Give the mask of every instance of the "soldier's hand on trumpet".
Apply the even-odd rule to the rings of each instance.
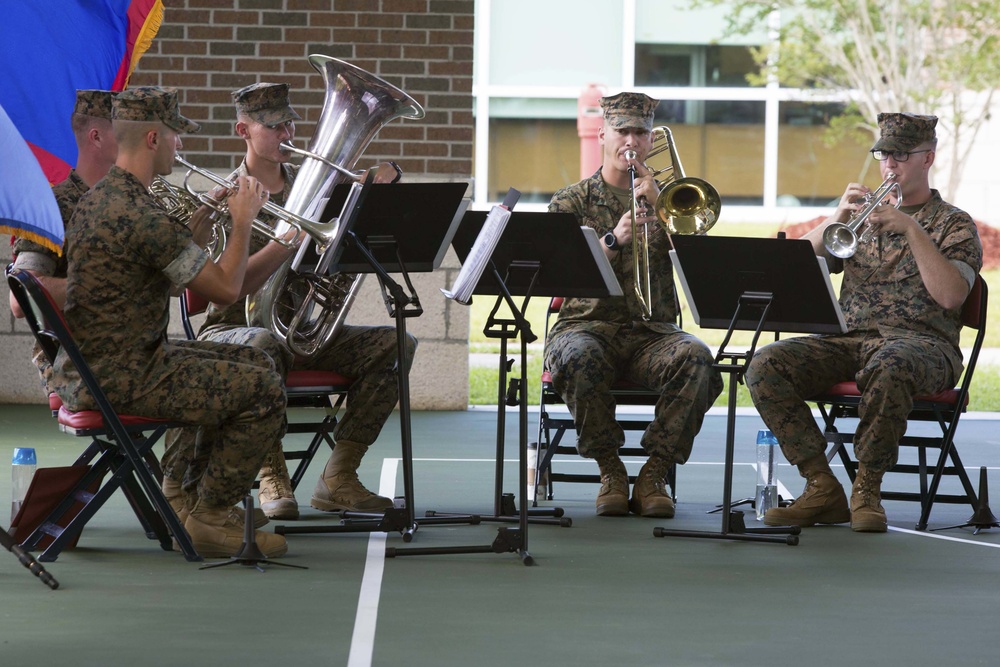
[[[886,203],[876,207],[866,220],[870,230],[869,235],[876,236],[886,233],[899,234],[905,234],[910,229],[920,229],[920,227],[912,217],[904,213],[890,204]]]
[[[234,231],[239,227],[245,227],[248,232],[261,207],[268,201],[269,193],[255,177],[241,175],[238,179],[236,192],[231,192],[227,198],[229,212],[233,222]]]
[[[866,201],[865,197],[871,193],[871,189],[860,183],[850,183],[846,188],[834,214],[831,219],[840,222],[847,222],[851,216],[864,207]]]

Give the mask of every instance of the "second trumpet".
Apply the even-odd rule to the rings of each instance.
[[[866,222],[869,216],[893,194],[895,201],[893,206],[898,209],[902,199],[901,187],[895,180],[897,174],[889,172],[883,182],[876,190],[865,195],[863,208],[852,215],[847,223],[836,222],[831,224],[824,230],[823,237],[824,245],[830,254],[835,257],[843,259],[853,256],[856,252],[859,241],[858,231]],[[860,242],[866,243],[871,240],[871,226],[861,233]]]

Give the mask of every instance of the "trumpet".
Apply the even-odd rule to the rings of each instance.
[[[843,259],[854,255],[859,243],[866,243],[871,240],[873,229],[869,224],[858,238],[858,230],[866,223],[868,218],[890,195],[895,194],[894,208],[898,209],[901,203],[902,197],[901,186],[895,181],[896,173],[889,172],[885,180],[876,190],[865,195],[863,208],[853,214],[847,223],[836,222],[831,224],[823,231],[823,242],[828,252],[835,257]]]
[[[290,240],[283,239],[283,233],[272,228],[268,224],[254,219],[253,230],[288,247],[296,247],[303,232],[316,242],[318,251],[325,251],[334,240],[339,225],[337,220],[326,223],[317,222],[292,212],[267,200],[261,209],[297,230],[295,237]],[[214,199],[203,194],[195,192],[186,186],[191,173],[197,173],[210,181],[231,191],[235,191],[238,187],[236,183],[219,176],[210,171],[198,167],[178,155],[174,157],[177,162],[188,168],[189,172],[185,178],[185,186],[189,193],[203,203],[213,207]],[[227,209],[220,205],[221,212],[229,213]]]

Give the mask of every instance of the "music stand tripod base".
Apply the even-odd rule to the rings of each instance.
[[[244,523],[244,540],[238,552],[232,556],[228,560],[207,564],[198,568],[202,570],[237,564],[254,568],[261,572],[265,571],[260,565],[264,563],[299,569],[308,569],[308,567],[275,561],[270,559],[261,552],[255,540],[255,528],[252,520],[253,514],[253,502],[249,494],[244,499],[245,518]]]

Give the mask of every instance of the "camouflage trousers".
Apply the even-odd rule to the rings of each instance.
[[[932,393],[954,386],[954,372],[939,342],[924,338],[900,337],[885,338],[873,332],[846,335],[801,337],[776,342],[759,349],[746,369],[746,384],[763,421],[776,436],[783,452],[790,463],[797,465],[826,452],[826,440],[805,399],[827,389],[838,382],[855,380],[862,393],[859,409],[859,421],[854,441],[855,457],[872,471],[884,471],[893,466],[897,459],[899,442],[906,430],[907,418],[916,395]]]
[[[215,327],[202,333],[200,339],[235,344],[264,352],[272,360],[283,385],[289,369],[333,371],[356,379],[349,389],[344,411],[334,430],[334,441],[343,439],[368,446],[375,441],[398,401],[397,362],[397,335],[395,327],[344,325],[336,338],[328,348],[309,358],[296,359],[276,334],[268,329],[252,327]],[[167,434],[165,451],[161,464],[165,476],[175,479],[188,478],[183,474],[194,452],[197,433],[196,429],[174,429]],[[406,342],[407,372],[412,362],[417,344],[416,338],[408,335]],[[264,444],[267,451],[280,451],[283,431]],[[186,492],[191,490],[186,481],[182,483]]]
[[[574,420],[579,455],[589,458],[600,458],[617,452],[625,443],[625,433],[615,416],[615,402],[610,393],[611,385],[620,378],[660,391],[653,419],[642,435],[641,445],[648,453],[672,462],[683,463],[687,460],[706,413],[723,389],[721,375],[713,368],[714,357],[702,341],[687,332],[657,333],[637,323],[620,328],[614,336],[586,327],[566,327],[551,335],[546,347],[545,364],[552,374],[553,386],[566,403]]]
[[[186,470],[185,483],[210,507],[228,507],[241,500],[251,487],[267,450],[267,445],[283,435],[286,401],[282,382],[269,357],[258,350],[241,346],[195,341],[173,341],[164,347],[163,372],[148,392],[133,400],[120,402],[116,406],[122,413],[181,420],[198,426],[189,427],[193,442],[190,466]]]

